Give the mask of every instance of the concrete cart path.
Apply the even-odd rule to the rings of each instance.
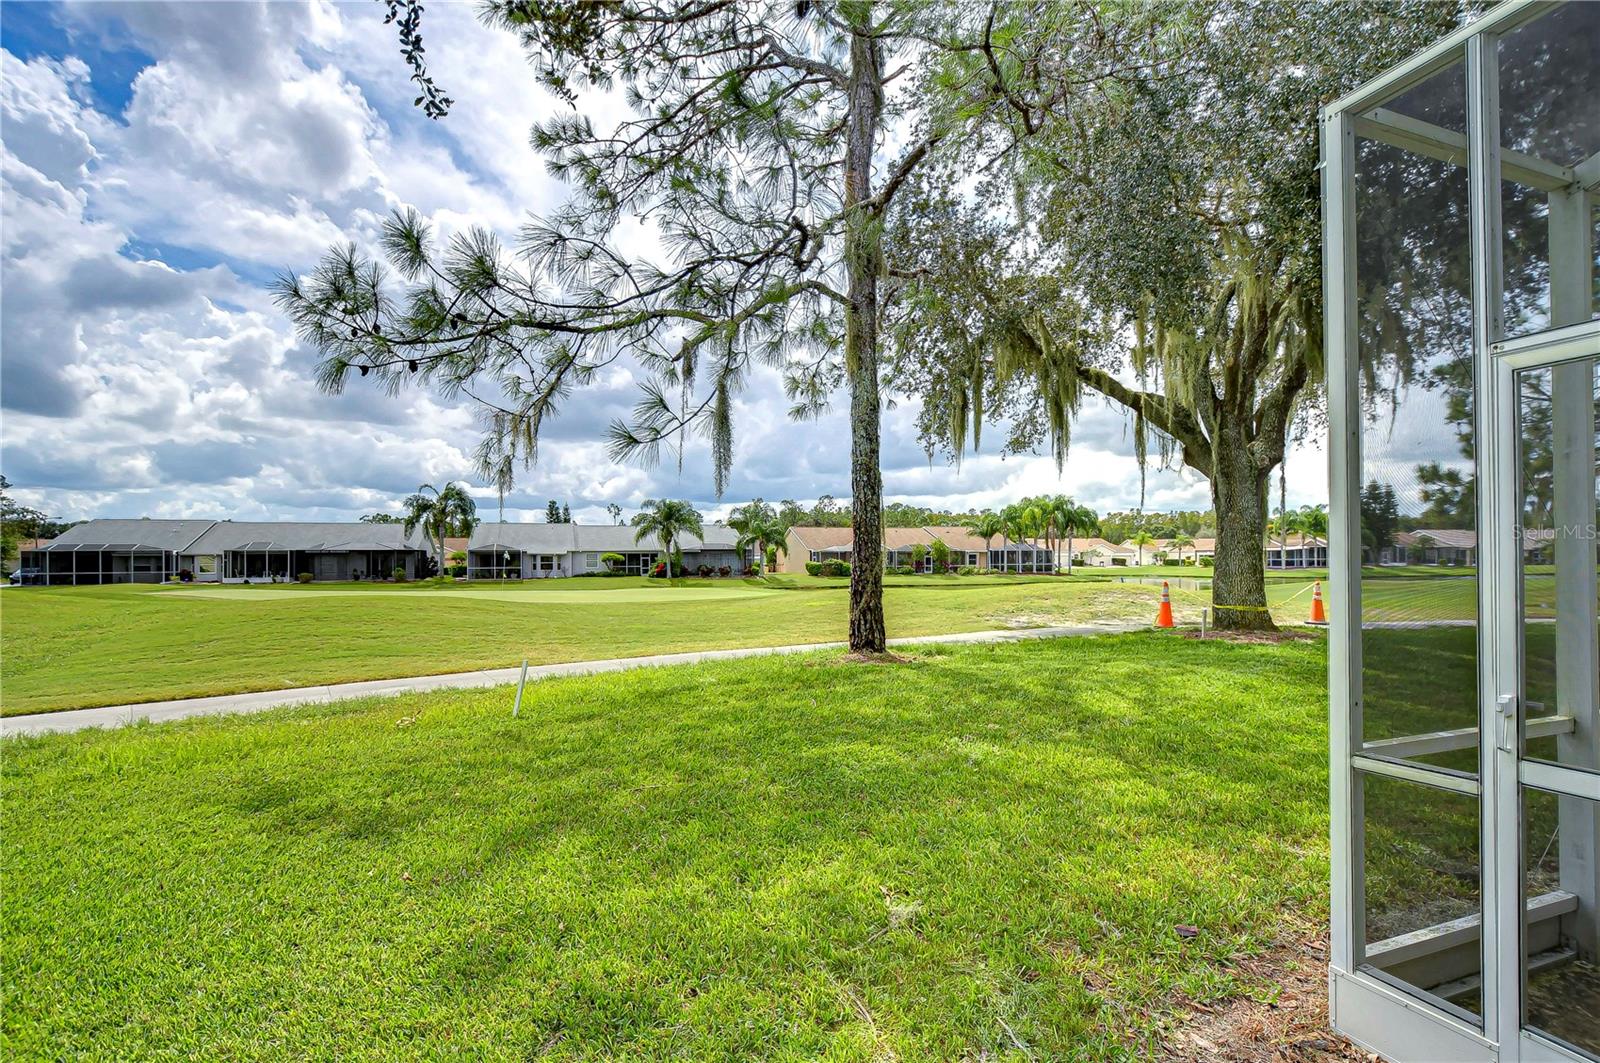
[[[520,666],[471,672],[366,681],[62,711],[0,718],[0,736],[29,735],[115,727],[141,721],[161,722],[197,716],[251,713],[282,706],[445,689],[488,687],[518,682]],[[644,668],[844,648],[842,641],[812,644],[711,650],[536,665],[527,668],[530,680]],[[988,643],[1116,633],[1149,629],[1148,622],[983,631],[890,639],[889,646],[949,643]]]

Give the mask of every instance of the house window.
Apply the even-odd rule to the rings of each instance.
[[[600,565],[600,555],[596,552],[590,552],[585,554],[584,566],[587,571],[595,571],[599,569]]]
[[[216,571],[216,555],[198,555],[196,558],[196,571],[200,574],[214,574]]]
[[[971,567],[976,567],[979,562],[979,555],[975,552],[967,552],[965,565]]]

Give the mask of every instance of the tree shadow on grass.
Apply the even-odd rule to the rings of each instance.
[[[303,941],[299,955],[260,951],[230,974],[240,995],[296,984],[307,1005],[351,1020],[378,1000],[325,972],[367,970],[374,951],[406,977],[384,985],[372,1035],[399,1036],[416,1017],[533,1050],[554,1036],[575,1050],[686,1054],[850,1053],[870,1021],[904,1051],[940,1059],[1010,1043],[994,1016],[1041,1052],[1105,1054],[1174,985],[1211,984],[1222,962],[1319,874],[1302,850],[1320,843],[1321,708],[1285,693],[1320,689],[1320,659],[1306,648],[1191,646],[1139,637],[916,651],[912,666],[889,669],[815,667],[816,659],[743,662],[557,681],[530,688],[516,721],[498,692],[418,696],[194,729],[186,742],[145,741],[122,806],[93,826],[70,818],[74,794],[96,791],[65,755],[31,780],[63,804],[27,803],[34,827],[53,820],[62,836],[28,842],[29,868],[67,859],[66,880],[82,884],[67,910],[120,905],[128,918],[188,919],[192,929],[161,944],[181,967],[231,956],[229,926]],[[200,1044],[272,1035],[277,1018],[259,1014],[225,1029],[192,1008],[177,979],[161,975],[134,994],[201,1030]],[[174,891],[138,855],[149,844],[164,848],[167,863],[206,869],[205,887]],[[123,939],[116,955],[90,951],[115,972],[154,943]],[[1203,928],[1194,941],[1173,934],[1178,921]],[[118,868],[115,890],[89,866]],[[54,932],[70,940],[81,926],[65,919]]]

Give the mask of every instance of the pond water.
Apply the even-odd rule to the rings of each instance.
[[[1192,577],[1118,576],[1112,582],[1160,586],[1165,582],[1173,589],[1188,591],[1202,591],[1210,589],[1211,580]]]

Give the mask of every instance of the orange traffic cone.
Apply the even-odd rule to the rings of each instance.
[[[1155,624],[1156,628],[1173,628],[1174,624],[1168,581],[1163,581],[1161,600]]]
[[[1309,623],[1313,625],[1324,625],[1328,623],[1320,588],[1320,581],[1316,581],[1314,588]]]

